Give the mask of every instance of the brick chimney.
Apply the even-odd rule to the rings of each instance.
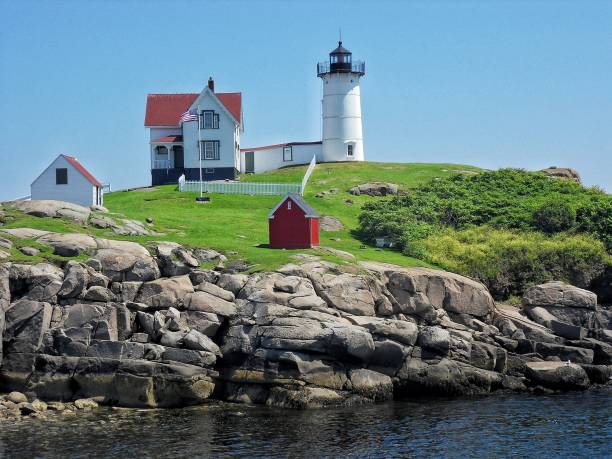
[[[213,93],[214,91],[214,81],[212,77],[209,77],[208,82],[208,87]]]

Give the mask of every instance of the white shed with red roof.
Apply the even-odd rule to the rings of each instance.
[[[57,200],[69,202],[85,206],[103,205],[103,186],[75,157],[61,154],[31,183],[31,200]]]

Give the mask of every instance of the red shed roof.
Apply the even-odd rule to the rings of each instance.
[[[147,98],[145,119],[144,126],[178,126],[180,115],[187,111],[191,105],[198,97],[200,93],[189,93],[185,94],[149,94]],[[241,93],[213,93],[231,114],[238,123],[241,123]]]
[[[318,218],[319,214],[306,202],[300,194],[296,193],[287,193],[275,207],[269,212],[268,217],[270,219],[274,218],[274,215],[284,202],[290,199],[298,205],[302,210],[306,218]]]
[[[79,162],[76,158],[71,156],[65,155],[60,155],[68,162],[79,172],[91,183],[97,187],[102,187],[102,184],[83,166]]]

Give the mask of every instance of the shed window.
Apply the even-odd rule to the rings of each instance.
[[[292,155],[292,147],[290,146],[288,146],[283,148],[283,161],[288,162],[286,161],[291,161],[293,160]]]
[[[292,202],[290,201],[288,201],[287,204],[287,209],[290,210],[291,210],[292,206]]]
[[[67,168],[56,168],[56,184],[59,185],[63,185],[68,184],[67,175]]]

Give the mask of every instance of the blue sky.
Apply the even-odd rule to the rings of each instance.
[[[0,0],[0,201],[29,194],[29,184],[60,152],[75,155],[101,180],[119,188],[146,185],[150,182],[147,132],[142,126],[147,92],[198,92],[212,74],[218,91],[242,91],[244,100],[245,132],[241,144],[246,147],[289,141],[319,140],[321,83],[316,77],[316,61],[323,60],[336,45],[339,26],[346,46],[368,66],[361,88],[366,158],[373,161],[424,162],[455,162],[491,168],[510,166],[537,169],[552,165],[576,167],[587,184],[612,188],[612,1],[538,2],[451,1],[415,2],[339,2],[65,1],[29,2]]]

